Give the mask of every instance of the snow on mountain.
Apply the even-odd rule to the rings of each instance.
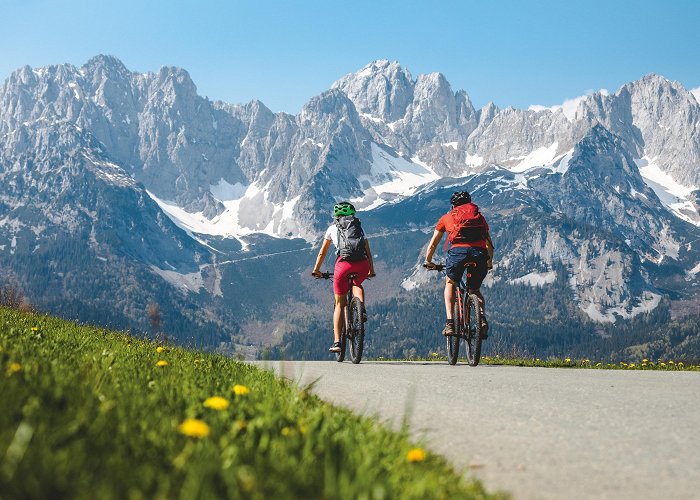
[[[411,195],[422,186],[441,177],[415,157],[410,161],[373,143],[371,145],[372,159],[371,169],[369,175],[361,175],[357,179],[364,191],[364,196],[350,200],[361,210],[370,210],[398,197]]]
[[[698,189],[694,186],[690,187],[682,185],[675,181],[671,175],[665,172],[655,163],[654,159],[644,158],[635,161],[643,178],[646,183],[656,194],[665,206],[673,213],[680,218],[697,226],[700,226],[700,215],[691,198],[692,193]]]

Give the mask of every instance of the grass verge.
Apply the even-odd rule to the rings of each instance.
[[[488,356],[482,356],[479,364],[492,365],[502,365],[532,367],[559,368],[601,369],[626,370],[651,370],[674,371],[700,371],[700,364],[686,363],[679,361],[659,359],[655,361],[646,359],[636,362],[632,361],[628,362],[622,361],[617,363],[603,362],[597,362],[587,359],[553,358],[546,359],[511,357],[497,355],[492,357]],[[381,357],[373,358],[374,361],[418,361],[447,362],[447,356],[433,352],[429,357],[406,359],[393,359]],[[466,363],[466,358],[459,358],[459,362]]]
[[[404,433],[390,432],[373,419],[361,418],[323,402],[310,393],[254,367],[222,356],[163,346],[99,328],[79,326],[58,319],[0,308],[0,498],[301,498],[503,498],[487,494],[480,483],[465,480],[442,459],[413,444]]]

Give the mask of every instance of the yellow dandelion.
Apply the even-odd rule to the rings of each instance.
[[[234,430],[238,432],[246,429],[248,425],[247,421],[243,420],[237,420],[233,425]]]
[[[421,448],[413,448],[407,453],[406,457],[407,461],[412,463],[421,462],[425,460],[426,456],[426,452]]]
[[[438,355],[438,353],[434,352],[432,354],[433,357],[437,357]]]
[[[165,348],[161,346],[158,346],[156,349],[157,352],[160,353],[164,352],[165,350]]]
[[[571,361],[571,359],[570,358],[566,358],[565,361],[566,363],[570,363]]]
[[[210,433],[210,429],[208,425],[204,422],[200,420],[192,418],[186,418],[178,427],[178,431],[182,434],[191,437],[198,438],[202,438],[207,437]]]
[[[664,368],[666,367],[666,364],[664,362],[660,362],[659,365],[659,367]]]
[[[247,395],[250,391],[251,390],[247,387],[239,384],[237,384],[233,386],[232,391],[238,396],[242,396]]]
[[[644,363],[648,363],[648,358],[647,360],[646,358],[641,361]]]
[[[628,369],[632,369],[635,368],[635,364],[633,363],[628,365]]]
[[[203,403],[205,407],[215,410],[219,411],[224,410],[228,408],[230,403],[227,399],[217,396],[213,396],[215,397],[210,397],[206,399]]]
[[[37,326],[33,327],[32,326],[31,331],[36,332],[40,331],[39,330],[39,327],[35,327]]]
[[[13,375],[17,373],[21,372],[22,368],[21,364],[20,364],[16,362],[11,362],[13,363],[10,363],[7,369],[7,375]]]
[[[603,363],[599,362],[594,366],[598,367],[602,367],[602,364]]]
[[[159,360],[156,362],[156,366],[161,367],[163,367],[168,366],[168,362],[164,360]]]
[[[682,362],[678,362],[677,365],[679,367],[684,367],[684,363]]]
[[[281,434],[286,437],[293,435],[294,431],[292,428],[288,427],[283,427],[281,430]]]
[[[669,360],[668,363],[670,365],[674,365],[674,361],[673,360]]]
[[[584,359],[583,363],[586,364],[590,364],[590,360],[588,359]]]

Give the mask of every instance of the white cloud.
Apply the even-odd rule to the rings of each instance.
[[[585,95],[579,96],[571,99],[567,99],[560,105],[556,105],[549,107],[541,105],[532,105],[528,107],[528,110],[539,112],[540,111],[548,110],[554,112],[561,110],[569,121],[573,121],[577,109],[581,101],[594,94],[595,92],[590,89],[586,91]],[[605,96],[609,95],[609,91],[606,89],[601,89],[597,92]]]
[[[697,102],[700,103],[700,86],[696,88],[690,90],[690,92],[694,95]]]

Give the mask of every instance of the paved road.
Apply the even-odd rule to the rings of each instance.
[[[323,399],[352,409],[361,414],[376,415],[391,425],[398,426],[407,415],[412,433],[425,441],[430,449],[445,456],[459,468],[481,479],[490,491],[505,490],[513,493],[515,499],[608,499],[641,498],[700,499],[700,372],[617,371],[477,366],[398,362],[364,362],[360,365],[330,362],[271,362],[261,364],[304,385],[319,378],[314,390]]]

